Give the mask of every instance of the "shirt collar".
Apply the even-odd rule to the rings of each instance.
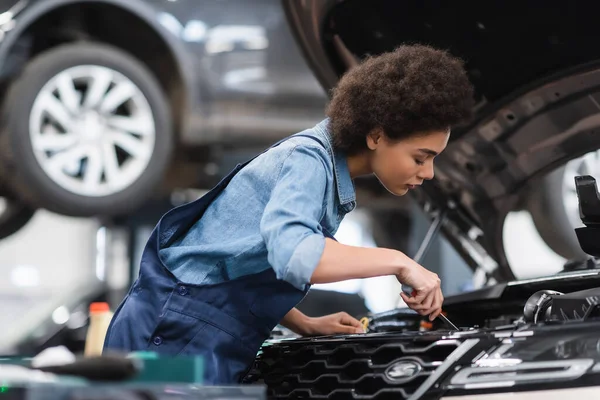
[[[329,117],[315,126],[314,131],[320,137],[326,140],[326,147],[333,161],[335,178],[337,189],[338,198],[341,206],[345,212],[349,212],[353,210],[356,205],[356,195],[354,185],[351,178],[347,163],[346,156],[340,151],[335,149],[332,142],[331,133],[329,129]]]

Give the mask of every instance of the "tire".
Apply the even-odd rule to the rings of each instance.
[[[2,146],[0,146],[0,158],[7,172],[8,182],[17,195],[36,207],[44,208],[60,214],[85,217],[123,215],[137,208],[147,200],[162,181],[169,164],[173,146],[172,122],[166,97],[156,79],[143,64],[120,49],[102,44],[86,42],[62,45],[43,52],[28,63],[22,73],[11,85],[3,106]],[[98,84],[99,91],[90,90],[95,82],[105,82],[106,86]],[[77,89],[59,91],[58,86]],[[84,185],[85,178],[89,177],[89,184]]]
[[[8,237],[17,232],[27,224],[35,214],[36,210],[21,201],[17,198],[0,182],[0,197],[3,201],[3,205],[0,209],[0,240]]]
[[[586,253],[581,249],[574,229],[583,225],[579,217],[578,204],[576,199],[574,177],[578,175],[588,175],[598,176],[600,172],[595,170],[599,164],[596,160],[600,159],[600,152],[595,151],[573,160],[564,166],[558,168],[543,178],[538,186],[531,188],[527,208],[531,215],[537,230],[544,241],[554,252],[567,259],[581,259],[587,257]]]

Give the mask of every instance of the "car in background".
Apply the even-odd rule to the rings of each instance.
[[[1,0],[0,5],[0,75],[3,121],[0,134],[3,179],[13,192],[30,205],[73,216],[111,216],[131,213],[151,198],[167,195],[176,188],[208,188],[224,174],[232,164],[253,154],[278,139],[311,126],[323,119],[327,97],[308,67],[292,35],[280,2],[271,0],[187,1],[143,0]]]
[[[329,90],[354,63],[368,55],[388,51],[405,42],[428,43],[462,57],[477,91],[476,119],[469,125],[454,131],[446,150],[436,158],[435,178],[414,192],[415,200],[433,221],[427,241],[441,233],[473,270],[478,289],[445,298],[444,307],[447,317],[459,327],[457,331],[439,319],[431,322],[405,307],[364,317],[367,333],[306,338],[285,337],[290,333],[275,331],[272,340],[266,342],[245,382],[267,384],[269,398],[345,399],[496,399],[511,396],[525,399],[570,397],[598,398],[600,363],[600,194],[593,176],[600,177],[596,164],[600,140],[600,55],[594,48],[593,5],[558,2],[542,9],[529,2],[514,4],[504,1],[462,4],[425,1],[285,0],[288,15],[309,62],[324,88]],[[534,222],[539,226],[544,215],[547,235],[574,237],[576,245],[562,247],[574,257],[560,272],[518,281],[504,250],[504,226],[508,213],[539,206]],[[560,224],[560,218],[577,211],[578,220]],[[542,210],[542,199],[556,208],[553,214]],[[516,232],[524,242],[528,240],[525,232]]]

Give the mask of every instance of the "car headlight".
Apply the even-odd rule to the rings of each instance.
[[[600,332],[596,323],[595,329],[582,332],[585,328],[566,329],[561,325],[562,332],[554,327],[535,334],[531,331],[516,332],[489,351],[480,355],[469,365],[460,367],[448,376],[443,386],[445,390],[465,394],[472,392],[516,391],[589,386],[598,384],[600,376]]]
[[[498,366],[493,367],[487,366],[467,367],[457,372],[451,379],[450,385],[461,386],[468,389],[477,388],[495,388],[505,386],[509,387],[514,386],[520,383],[538,383],[546,381],[551,381],[570,380],[578,378],[585,374],[594,363],[594,360],[588,359],[578,359],[574,360],[568,360],[537,362],[524,362],[516,365]]]

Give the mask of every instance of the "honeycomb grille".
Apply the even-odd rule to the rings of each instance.
[[[258,357],[254,369],[248,377],[248,382],[259,382],[267,385],[269,399],[293,399],[297,398],[320,399],[405,399],[412,395],[427,378],[461,343],[455,340],[410,340],[395,338],[379,338],[375,340],[366,337],[340,341],[333,340],[323,341],[284,341],[264,347]],[[413,365],[418,364],[417,373],[407,378],[390,377],[388,371],[399,362],[407,362]]]

